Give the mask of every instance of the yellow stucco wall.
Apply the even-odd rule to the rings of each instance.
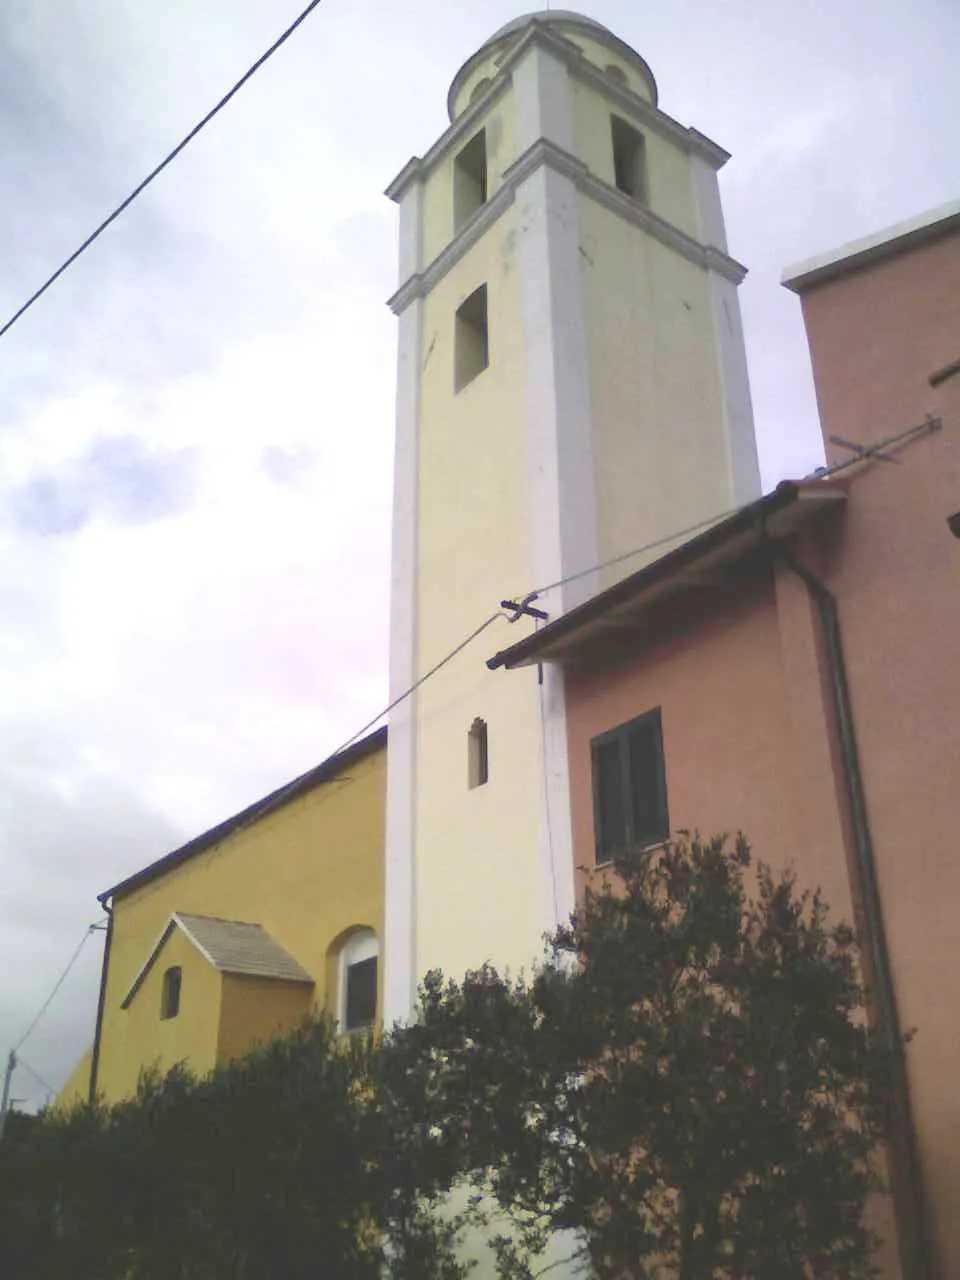
[[[221,976],[178,929],[170,935],[127,1010],[121,1010],[111,1026],[110,1067],[106,1070],[102,1048],[99,1091],[112,1100],[116,1096],[127,1096],[135,1091],[141,1069],[155,1067],[162,1073],[177,1063],[186,1062],[200,1075],[215,1065],[219,1022]],[[160,1015],[164,971],[173,966],[181,967],[182,979],[179,1014],[164,1020]]]
[[[264,1044],[278,1035],[297,1027],[310,1012],[314,1002],[314,989],[304,984],[260,978],[247,975],[224,974],[222,980],[219,1029],[216,1056],[217,1064],[242,1056],[257,1044]]]
[[[473,131],[468,134],[432,168],[424,184],[422,253],[424,264],[429,264],[454,239],[454,170],[457,156],[482,127],[486,132],[487,174],[487,194],[490,199],[502,184],[503,174],[515,158],[514,112],[512,96],[506,94],[500,96]]]
[[[505,593],[519,589],[531,580],[523,351],[515,208],[511,208],[424,300],[420,457],[419,536],[422,587],[418,602],[418,671],[426,670],[495,609]],[[419,695],[417,828],[418,974],[437,963],[453,975],[486,958],[477,947],[494,948],[499,964],[528,962],[530,938],[538,935],[542,913],[541,871],[537,857],[539,799],[534,702],[486,668],[483,659],[507,641],[508,624],[501,622],[424,686]],[[485,281],[488,287],[489,367],[459,393],[454,392],[454,313],[464,298]],[[487,720],[490,757],[489,784],[470,791],[467,786],[467,734],[474,717]],[[481,942],[483,919],[496,920],[496,931]],[[536,676],[516,672],[520,684]]]
[[[649,199],[649,207],[668,222],[695,238],[699,236],[699,220],[691,174],[691,162],[688,154],[624,112],[594,88],[574,78],[572,82],[576,155],[604,182],[615,186],[613,152],[611,138],[611,114],[617,114],[638,131],[644,138]]]
[[[580,202],[582,266],[590,357],[590,391],[593,416],[600,560],[604,560],[732,506],[731,478],[724,432],[718,429],[725,416],[708,276],[704,270],[584,196]],[[601,585],[606,585],[643,565],[642,557],[607,569]]]
[[[382,937],[383,866],[386,752],[384,748],[348,766],[344,772],[184,862],[174,870],[120,897],[114,904],[114,920],[97,1087],[110,1100],[129,1094],[143,1065],[167,1051],[167,1041],[186,1036],[180,1047],[197,1070],[208,1070],[216,1061],[219,1026],[220,977],[178,932],[164,950],[157,972],[177,961],[167,958],[169,947],[189,946],[192,956],[184,960],[183,1015],[162,1026],[159,1017],[159,990],[143,990],[127,1011],[119,1006],[174,910],[258,923],[316,979],[315,1000],[319,1006],[327,1002],[326,961],[330,941],[352,926],[366,925]],[[198,1022],[191,1023],[193,1007],[198,1009]]]
[[[646,100],[650,101],[650,90],[646,79],[641,75],[632,62],[600,42],[589,37],[583,31],[572,28],[565,31],[561,24],[553,23],[554,32],[575,45],[590,63],[603,70],[613,65],[624,73],[626,87]],[[492,83],[501,71],[499,66],[509,49],[512,41],[504,40],[490,48],[484,57],[478,59],[464,80],[457,95],[454,110],[455,117],[459,116],[471,103],[474,91],[480,82],[486,80]],[[513,42],[520,36],[514,35]]]
[[[67,1081],[59,1092],[52,1106],[53,1110],[68,1110],[78,1103],[84,1103],[88,1100],[92,1050],[92,1046],[84,1053],[73,1069]]]

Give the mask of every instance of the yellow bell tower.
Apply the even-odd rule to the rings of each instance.
[[[745,270],[728,256],[716,174],[728,153],[659,110],[654,77],[641,56],[598,23],[566,11],[520,17],[495,34],[456,74],[448,98],[451,125],[423,157],[411,159],[387,191],[400,210],[400,283],[390,304],[399,321],[391,635],[391,697],[401,695],[511,596],[550,584],[536,603],[553,618],[644,562],[641,556],[596,572],[596,565],[754,499],[760,486],[737,291]],[[556,671],[490,673],[483,660],[518,636],[500,619],[392,712],[389,737],[384,1011],[388,1020],[409,1016],[418,979],[432,966],[456,976],[486,960],[515,971],[539,955],[541,936],[569,914],[575,902],[563,685]]]

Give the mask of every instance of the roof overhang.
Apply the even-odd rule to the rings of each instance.
[[[511,669],[543,663],[579,665],[596,653],[626,639],[632,644],[672,607],[705,590],[729,592],[751,567],[769,562],[778,542],[791,538],[827,511],[844,507],[847,491],[835,481],[814,480],[807,482],[782,482],[772,493],[744,507],[687,542],[488,660],[488,667]]]
[[[781,278],[781,285],[800,295],[811,287],[897,254],[960,229],[960,201],[954,201],[887,228],[870,236],[854,241],[785,269]]]

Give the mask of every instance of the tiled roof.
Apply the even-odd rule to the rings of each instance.
[[[216,968],[227,973],[242,974],[300,982],[313,983],[313,977],[258,924],[177,912],[173,917],[199,949]]]
[[[235,921],[193,914],[174,912],[120,1005],[125,1009],[130,1005],[174,930],[180,929],[212,966],[223,972],[313,985],[315,979],[257,923]]]

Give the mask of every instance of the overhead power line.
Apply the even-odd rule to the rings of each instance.
[[[525,614],[514,605],[515,614],[512,618],[504,609],[497,610],[466,636],[453,648],[375,716],[369,720],[331,754],[331,758],[343,752],[436,674],[478,637],[500,617],[512,623]],[[640,555],[671,542],[688,537],[702,529],[734,513],[739,507],[715,515],[569,575],[557,581],[540,587],[524,596],[524,601],[531,601],[547,591],[602,569]],[[278,799],[284,794],[281,789]]]
[[[47,1093],[50,1098],[57,1092],[23,1057],[18,1055],[16,1061],[18,1066],[24,1068]]]
[[[33,1032],[45,1014],[76,962],[89,936],[100,928],[100,922],[89,925],[67,964],[48,995],[24,1033],[14,1047],[13,1054],[17,1053]]]
[[[28,311],[59,278],[99,237],[185,148],[286,41],[322,1],[312,0],[302,12],[217,103],[82,243],[0,328],[0,338]]]

